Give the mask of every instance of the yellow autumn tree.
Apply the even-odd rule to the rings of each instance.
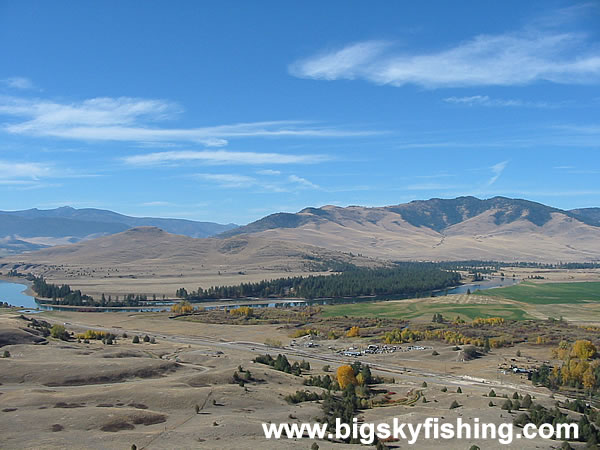
[[[591,341],[587,340],[578,340],[573,344],[572,354],[576,357],[585,360],[593,358],[596,354],[597,350],[595,346]]]
[[[339,385],[342,389],[346,388],[349,384],[355,385],[359,384],[354,374],[353,368],[349,365],[343,365],[338,368],[336,373],[337,379]]]
[[[193,312],[194,309],[190,302],[186,301],[183,301],[172,305],[171,310],[172,313],[179,314],[187,314]]]
[[[360,373],[356,376],[357,384],[362,386],[363,385],[365,384],[365,379],[362,373]]]
[[[589,389],[593,389],[596,383],[596,379],[594,373],[591,366],[584,372],[583,377],[583,384],[585,388]]]
[[[235,315],[239,316],[252,317],[253,315],[253,308],[247,306],[243,306],[238,308],[230,310],[230,314],[235,316]]]
[[[347,337],[356,337],[360,336],[360,328],[357,326],[352,326],[348,332],[347,333]]]

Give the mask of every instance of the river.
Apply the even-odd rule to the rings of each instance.
[[[26,294],[24,292],[28,287],[27,285],[0,280],[0,302],[6,302],[13,306],[16,306],[33,309],[37,308],[38,306],[33,297]]]
[[[415,296],[387,295],[373,297],[316,299],[312,300],[274,299],[265,300],[251,299],[234,301],[218,300],[196,304],[207,309],[232,308],[243,306],[248,306],[256,308],[267,307],[289,307],[305,305],[323,305],[339,303],[351,303],[389,300],[411,298]],[[77,309],[72,307],[48,306],[36,303],[34,298],[24,293],[27,288],[24,284],[14,283],[0,280],[0,302],[7,302],[11,305],[31,309],[54,310],[72,310]],[[494,277],[480,282],[466,284],[434,292],[433,295],[439,296],[444,295],[463,294],[470,290],[470,292],[514,285],[520,281],[519,279]],[[154,312],[168,310],[171,304],[167,304],[160,302],[160,306],[149,305],[137,307],[103,308],[102,311],[127,312]],[[432,293],[422,293],[422,296],[427,296]]]

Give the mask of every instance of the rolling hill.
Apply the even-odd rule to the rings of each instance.
[[[12,269],[25,273],[41,275],[56,283],[67,283],[91,295],[106,293],[118,294],[129,293],[165,294],[173,296],[178,287],[195,289],[200,286],[226,285],[303,274],[318,273],[334,269],[340,264],[350,263],[363,266],[378,266],[384,264],[367,258],[303,244],[251,236],[238,236],[226,239],[206,238],[202,239],[168,233],[156,227],[136,227],[123,232],[73,244],[56,246],[28,253],[13,255],[0,259],[0,273],[6,273]]]

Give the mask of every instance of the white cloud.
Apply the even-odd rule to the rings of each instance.
[[[265,170],[260,170],[256,172],[257,174],[261,175],[276,176],[281,175],[281,171],[277,170],[267,169],[263,169]]]
[[[116,98],[93,98],[79,102],[63,103],[40,99],[25,99],[5,96],[0,98],[0,114],[19,119],[3,126],[4,131],[13,134],[94,141],[122,141],[137,142],[146,145],[158,142],[181,141],[202,143],[207,146],[216,147],[227,145],[227,138],[265,137],[348,137],[367,136],[381,133],[376,131],[362,130],[353,130],[331,127],[319,126],[303,121],[267,121],[192,128],[171,128],[151,126],[155,122],[172,118],[182,110],[178,105],[162,100],[144,99],[124,97]]]
[[[306,179],[292,174],[288,177],[274,181],[240,174],[232,174],[228,173],[224,174],[200,173],[192,176],[199,179],[212,183],[220,188],[238,188],[242,189],[253,188],[264,191],[271,192],[293,192],[294,190],[310,188],[311,189],[321,189],[320,187]]]
[[[458,43],[448,49],[421,53],[395,50],[391,43],[373,42],[369,41],[352,44],[341,49],[298,61],[290,66],[290,72],[297,77],[327,80],[350,79],[362,79],[381,85],[401,86],[411,84],[431,88],[477,86],[501,86],[524,85],[539,81],[568,84],[575,83],[600,83],[600,53],[597,46],[589,44],[587,36],[581,33],[529,30],[521,32],[492,35],[479,35],[467,41]]]
[[[233,188],[238,187],[249,187],[256,184],[258,182],[255,178],[243,175],[231,174],[197,174],[196,176],[201,179],[217,183],[221,187]]]
[[[523,107],[546,108],[555,106],[546,102],[533,102],[516,99],[493,99],[486,95],[474,95],[476,96],[456,97],[454,96],[442,99],[448,103],[471,106],[478,105],[482,106],[499,107]]]
[[[78,103],[65,104],[44,100],[30,100],[11,97],[2,97],[0,101],[0,113],[30,119],[21,123],[12,125],[9,131],[18,132],[51,129],[57,127],[90,126],[106,126],[132,124],[141,119],[159,120],[169,117],[179,109],[176,105],[160,100],[148,100],[124,97],[116,98],[101,97],[89,99]]]
[[[509,161],[504,161],[493,165],[493,166],[489,168],[492,170],[493,176],[488,180],[487,185],[487,186],[491,186],[493,184],[497,181],[508,164]]]
[[[4,79],[0,80],[0,83],[10,88],[15,89],[19,89],[23,90],[32,89],[36,86],[27,78],[23,77],[11,77]]]
[[[181,162],[186,162],[195,161],[212,164],[230,164],[251,165],[274,164],[304,164],[317,163],[329,160],[329,157],[325,155],[292,155],[277,153],[239,152],[221,150],[213,151],[171,151],[161,152],[125,157],[124,161],[129,164],[141,166],[146,165],[171,164]]]
[[[278,183],[269,183],[250,176],[237,174],[216,174],[202,173],[194,175],[197,178],[211,183],[220,188],[244,189],[253,188],[257,188],[260,190],[270,192],[286,192],[287,190],[284,186]]]
[[[304,178],[295,175],[291,175],[288,177],[288,181],[289,181],[296,184],[301,186],[302,187],[313,189],[320,189],[320,186],[317,185]]]
[[[152,201],[148,202],[145,202],[140,205],[143,206],[148,207],[163,206],[170,206],[174,205],[170,202],[164,201]]]
[[[22,179],[37,180],[41,178],[52,176],[53,171],[52,167],[48,165],[40,163],[27,163],[7,161],[0,161],[0,180],[6,181]]]
[[[390,44],[385,42],[377,41],[367,41],[350,45],[338,50],[323,53],[317,56],[293,63],[289,69],[292,74],[299,77],[332,80],[343,78],[348,79],[363,78],[365,75],[364,71],[366,67],[370,67],[377,63],[377,59]]]

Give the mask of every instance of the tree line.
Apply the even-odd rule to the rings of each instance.
[[[132,307],[139,306],[148,300],[146,295],[140,294],[128,294],[123,296],[121,301],[118,295],[114,299],[110,294],[107,298],[103,293],[99,301],[95,300],[92,296],[82,294],[80,290],[74,290],[67,284],[58,285],[46,282],[42,276],[32,276],[28,277],[32,282],[32,289],[36,294],[45,299],[50,299],[53,305],[83,306],[98,307]]]
[[[188,292],[185,288],[177,289],[176,297],[194,301],[213,299],[257,297],[265,298],[270,297],[295,297],[308,299],[334,297],[349,297],[379,295],[413,295],[427,293],[436,290],[458,285],[460,281],[460,276],[457,272],[442,270],[433,263],[401,263],[392,268],[358,268],[338,274],[301,277],[303,276],[291,277],[253,283],[244,283],[234,286],[215,286],[207,289],[199,288],[195,291]]]

